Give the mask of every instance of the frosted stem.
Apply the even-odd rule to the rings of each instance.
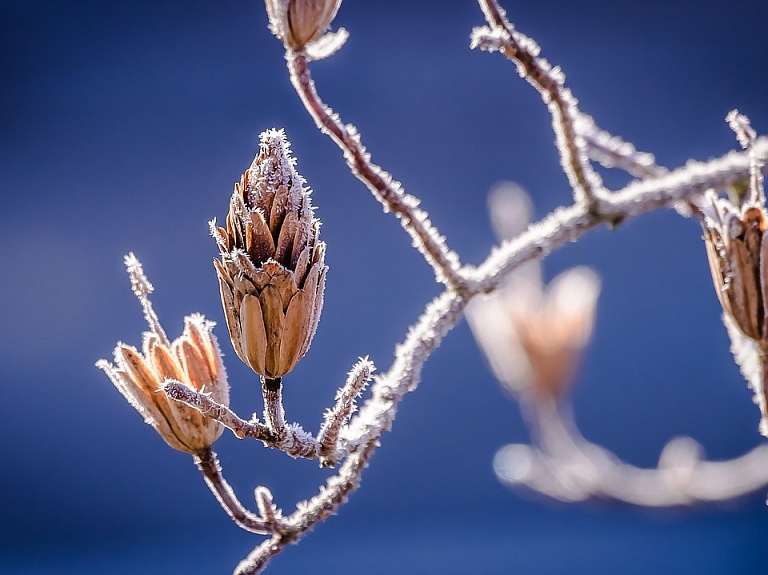
[[[311,76],[306,55],[288,50],[285,55],[292,83],[307,110],[323,133],[329,135],[344,153],[345,160],[353,174],[367,186],[384,207],[384,211],[392,211],[400,220],[402,226],[412,238],[415,246],[433,268],[437,280],[453,287],[460,287],[463,283],[458,271],[460,264],[456,253],[448,249],[445,240],[429,220],[426,212],[418,208],[419,200],[403,191],[401,184],[392,179],[390,174],[371,162],[370,155],[362,145],[358,131],[350,124],[346,124],[320,99]]]
[[[576,130],[575,125],[581,114],[577,105],[577,101],[564,85],[565,77],[559,67],[553,67],[544,59],[539,57],[539,47],[533,40],[515,30],[496,0],[478,0],[490,28],[478,28],[473,31],[472,46],[488,50],[498,50],[517,64],[519,74],[539,91],[552,116],[554,130],[562,167],[568,178],[574,193],[575,202],[591,206],[604,191],[602,181],[589,162],[586,141]]]
[[[203,474],[206,483],[215,496],[217,500],[238,526],[250,532],[262,534],[271,534],[274,530],[274,524],[265,521],[246,509],[240,502],[228,482],[224,479],[219,461],[216,454],[209,449],[194,457],[195,463]]]
[[[279,441],[286,436],[286,426],[284,416],[284,409],[282,403],[282,389],[281,378],[268,378],[262,377],[262,391],[264,402],[264,417],[266,425]]]
[[[345,424],[355,408],[355,400],[368,382],[375,367],[367,358],[362,358],[349,373],[345,386],[338,391],[336,396],[337,402],[333,409],[328,411],[317,438],[320,445],[320,452],[323,457],[322,463],[332,467],[338,459],[338,453],[336,457],[330,456],[337,446],[340,427]]]
[[[577,133],[583,137],[587,145],[589,157],[607,168],[615,168],[623,170],[635,177],[643,179],[660,177],[667,173],[667,169],[656,164],[653,154],[637,151],[633,144],[624,141],[619,137],[599,128],[591,117],[582,113],[576,122],[575,127]]]

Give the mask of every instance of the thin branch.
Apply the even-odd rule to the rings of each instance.
[[[584,203],[590,208],[599,197],[605,195],[601,178],[594,170],[589,161],[586,142],[575,126],[581,115],[576,100],[565,85],[565,77],[560,67],[553,67],[544,59],[539,56],[540,48],[533,40],[517,31],[507,19],[505,13],[495,0],[478,0],[489,26],[473,30],[471,47],[491,51],[498,50],[517,64],[519,74],[539,91],[552,116],[557,148],[560,154],[561,165],[570,182],[576,203]]]
[[[275,443],[277,438],[267,426],[257,421],[245,421],[229,408],[214,401],[207,394],[198,392],[179,382],[171,380],[166,382],[162,388],[168,397],[185,404],[196,409],[206,416],[216,420],[232,431],[240,439],[247,437],[259,440],[268,443]]]
[[[493,465],[501,482],[513,487],[523,486],[558,500],[574,502],[595,498],[619,501],[643,507],[669,507],[730,500],[752,493],[768,484],[768,445],[760,445],[745,455],[727,461],[707,461],[701,459],[701,447],[691,438],[678,438],[668,443],[661,455],[658,468],[644,469],[623,462],[610,451],[583,438],[570,417],[565,415],[564,410],[538,401],[527,403],[538,435],[537,446],[509,445],[501,449],[495,457]]]
[[[392,211],[400,220],[402,226],[412,238],[414,245],[433,268],[437,280],[451,287],[461,287],[461,278],[458,273],[460,263],[457,254],[447,247],[445,239],[431,223],[426,212],[418,208],[419,199],[404,192],[400,183],[396,181],[386,171],[370,161],[370,155],[362,145],[359,134],[353,125],[345,123],[320,99],[311,76],[306,55],[288,50],[285,55],[292,83],[307,110],[323,133],[329,135],[344,153],[345,160],[353,174],[367,186],[384,207],[384,211]]]
[[[592,117],[582,113],[575,121],[575,130],[587,143],[589,157],[607,168],[615,168],[623,170],[635,177],[644,179],[661,177],[667,173],[667,169],[656,164],[653,154],[637,151],[635,147],[621,138],[599,128],[595,123]]]
[[[144,316],[151,331],[158,336],[163,345],[170,349],[171,344],[154,310],[149,296],[154,290],[154,288],[147,278],[143,270],[143,266],[132,252],[124,257],[124,262],[128,272],[133,293],[138,298],[143,310]]]
[[[475,269],[465,265],[461,272],[467,279],[467,290],[471,292],[488,292],[493,290],[505,276],[525,261],[544,255],[567,242],[575,240],[604,221],[615,225],[628,218],[667,207],[673,207],[677,202],[694,198],[708,189],[723,189],[744,178],[749,176],[750,160],[748,153],[732,151],[721,157],[705,162],[690,162],[685,166],[658,178],[632,183],[620,190],[607,196],[599,198],[595,214],[580,205],[557,209],[537,223],[533,224],[517,238],[503,243],[492,251],[483,263]],[[768,157],[768,136],[757,139],[754,148],[754,155],[763,163]]]
[[[370,440],[364,449],[351,455],[341,467],[338,474],[329,478],[316,496],[307,501],[299,503],[295,512],[284,518],[280,532],[254,549],[235,569],[234,575],[254,575],[262,572],[271,558],[279,553],[289,544],[298,542],[314,525],[334,514],[339,507],[346,502],[350,493],[359,486],[361,474],[377,444],[376,440]]]
[[[267,534],[274,533],[278,522],[264,519],[252,513],[241,504],[230,485],[224,478],[217,456],[212,450],[208,449],[195,457],[195,464],[203,474],[206,483],[220,504],[235,522],[239,526],[243,529],[254,533]]]

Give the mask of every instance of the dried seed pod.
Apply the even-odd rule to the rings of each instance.
[[[711,271],[717,294],[725,312],[742,334],[757,342],[763,352],[768,351],[768,323],[766,319],[765,301],[768,296],[768,270],[764,264],[768,250],[768,236],[764,233],[768,227],[768,214],[763,206],[750,202],[739,208],[729,202],[710,193],[707,197],[708,203],[701,209],[705,243]]]
[[[215,323],[207,320],[200,313],[185,317],[183,334],[172,342],[168,340],[153,311],[147,296],[153,289],[144,275],[140,264],[132,253],[125,258],[134,291],[142,303],[151,331],[144,333],[143,352],[119,342],[114,351],[115,364],[101,359],[97,364],[108,376],[114,385],[135,409],[144,416],[145,422],[153,426],[170,446],[186,453],[199,454],[208,449],[223,432],[223,426],[193,408],[169,399],[161,389],[164,380],[173,379],[185,384],[197,391],[209,394],[214,401],[225,406],[229,405],[229,390],[226,374],[217,341],[212,331]]]
[[[309,190],[305,186],[305,180],[295,171],[295,161],[290,154],[290,145],[282,130],[269,130],[261,135],[260,152],[234,189],[225,228],[210,225],[221,254],[221,260],[214,261],[220,284],[221,297],[233,346],[239,357],[256,372],[268,379],[276,379],[291,371],[310,346],[321,313],[327,267],[324,262],[325,244],[319,240],[320,222],[314,216]]]
[[[270,28],[274,34],[293,50],[303,50],[307,44],[319,39],[329,27],[339,8],[342,0],[266,0],[266,7],[270,22]]]

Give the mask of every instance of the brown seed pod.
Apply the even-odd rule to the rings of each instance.
[[[756,342],[764,352],[768,349],[768,326],[765,303],[768,296],[768,271],[766,265],[768,250],[768,236],[764,233],[768,227],[768,215],[764,207],[748,202],[742,208],[738,208],[725,199],[709,196],[710,204],[702,211],[704,215],[703,222],[704,236],[710,268],[718,297],[725,312],[744,335]]]
[[[222,301],[233,346],[239,357],[256,372],[268,379],[276,379],[291,371],[310,346],[321,313],[327,267],[324,262],[325,244],[319,240],[320,222],[314,216],[309,190],[304,186],[305,180],[295,171],[295,161],[290,154],[290,146],[282,130],[269,130],[261,135],[261,149],[249,169],[235,186],[225,229],[212,224],[212,233],[221,251],[221,260],[214,260],[219,281]]]
[[[131,346],[119,343],[114,351],[115,364],[101,359],[97,364],[108,376],[118,390],[171,447],[184,452],[198,455],[208,449],[223,432],[223,426],[191,407],[169,399],[161,388],[165,380],[172,379],[187,385],[198,392],[209,394],[214,401],[227,407],[229,403],[229,387],[218,344],[212,331],[215,324],[197,313],[184,318],[184,330],[180,337],[170,342],[155,315],[147,298],[153,289],[144,275],[140,264],[132,253],[125,259],[135,292],[143,305],[151,330],[144,335],[143,353]]]

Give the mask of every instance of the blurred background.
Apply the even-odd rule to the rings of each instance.
[[[145,326],[122,265],[122,255],[134,250],[155,286],[154,304],[170,337],[180,334],[183,316],[197,310],[217,321],[232,387],[232,405],[242,416],[262,409],[257,378],[237,360],[228,341],[211,261],[217,252],[206,221],[225,216],[231,188],[257,152],[259,131],[284,126],[314,197],[330,264],[324,314],[310,352],[284,383],[287,417],[314,431],[355,359],[368,353],[382,371],[389,366],[395,345],[439,287],[406,235],[348,172],[336,147],[316,130],[289,84],[280,43],[269,33],[261,1],[146,0],[128,2],[0,1],[0,258],[0,383],[3,456],[0,462],[0,572],[15,575],[129,573],[228,573],[260,539],[237,529],[210,495],[189,456],[171,450],[92,364],[110,355],[117,340],[138,345]],[[428,362],[420,388],[406,400],[347,506],[273,561],[268,573],[368,574],[766,573],[768,518],[764,492],[726,505],[653,512],[608,504],[565,506],[507,490],[493,476],[492,456],[505,443],[528,441],[517,406],[505,398],[462,321]],[[312,66],[321,96],[348,122],[356,123],[373,158],[415,194],[464,262],[479,263],[495,241],[487,218],[486,192],[500,180],[515,180],[530,192],[540,217],[571,198],[558,162],[548,114],[538,95],[502,56],[468,50],[470,29],[485,22],[472,0],[345,0],[335,22],[352,34],[342,52]],[[668,210],[593,232],[544,260],[546,278],[578,263],[596,267],[604,282],[594,337],[573,393],[576,420],[585,436],[637,465],[654,466],[663,445],[674,436],[691,435],[716,459],[735,457],[758,445],[758,411],[730,355],[697,224]],[[738,146],[723,118],[734,107],[748,115],[759,133],[768,133],[768,4],[754,0],[632,2],[541,0],[504,4],[517,28],[540,42],[545,58],[562,66],[584,112],[669,167],[717,156]],[[329,472],[226,434],[217,444],[227,477],[248,505],[253,488],[264,483],[286,510],[314,493]],[[618,188],[629,180],[620,173],[605,173],[607,184]]]

